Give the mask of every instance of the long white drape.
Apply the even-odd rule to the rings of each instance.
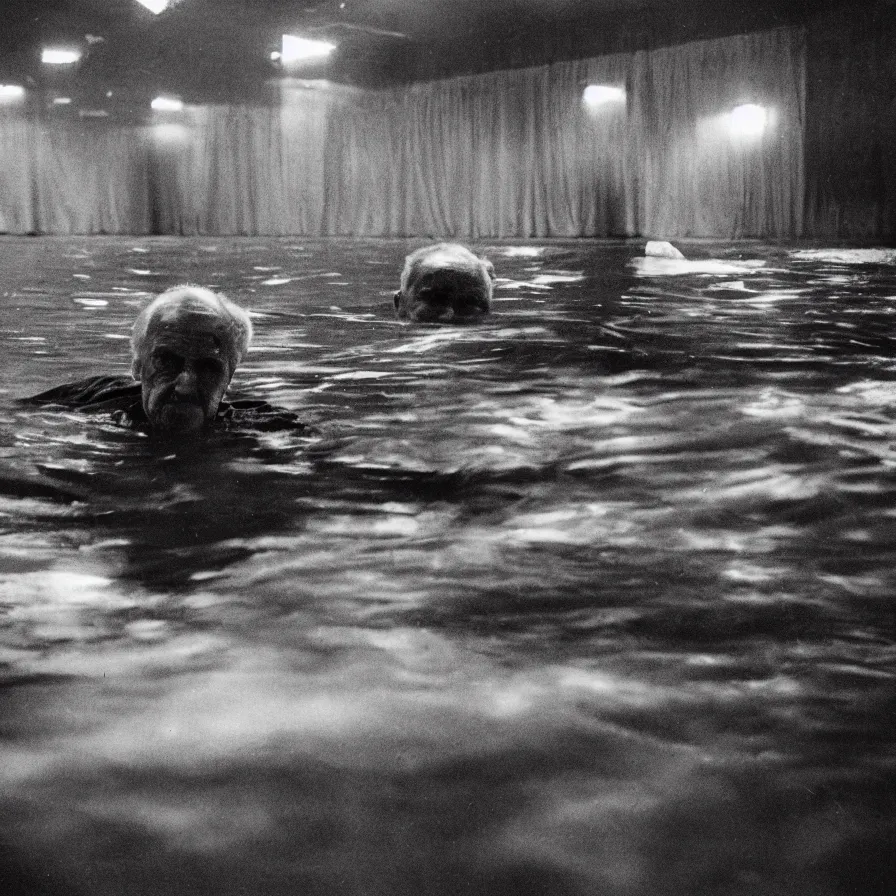
[[[96,122],[68,122],[60,126],[22,115],[8,109],[0,115],[0,231],[15,233],[147,233],[150,228],[148,176],[149,149],[141,129],[111,126]]]
[[[636,128],[641,144],[640,196],[646,233],[704,237],[799,236],[802,228],[803,196],[804,41],[802,31],[782,30],[702,42],[639,54],[636,66]],[[732,133],[729,112],[742,104],[761,105],[767,112],[767,128],[758,135]]]
[[[14,115],[0,115],[0,230],[55,232],[153,232],[181,234],[318,234],[483,237],[650,235],[735,237],[799,235],[802,228],[805,49],[802,30],[782,29],[655,50],[431,82],[383,91],[351,91],[306,84],[285,84],[278,107],[209,106],[189,108],[179,120],[143,128],[57,127]],[[766,106],[770,124],[764,133],[749,139],[734,137],[726,127],[726,113],[743,101]],[[622,88],[625,100],[588,107],[581,98],[589,83]]]

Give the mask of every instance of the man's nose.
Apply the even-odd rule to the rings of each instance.
[[[178,395],[191,396],[196,394],[197,382],[195,367],[189,361],[184,364],[177,378],[175,386],[175,390]]]

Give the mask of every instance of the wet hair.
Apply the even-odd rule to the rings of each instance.
[[[464,246],[454,243],[443,242],[421,247],[406,256],[400,282],[400,289],[403,293],[408,289],[412,275],[416,272],[419,263],[430,256],[439,252],[453,253],[474,266],[478,263],[486,275],[484,279],[491,299],[491,284],[495,278],[495,270],[491,261],[478,256]]]
[[[220,322],[220,335],[222,339],[222,349],[228,362],[231,375],[248,350],[253,334],[251,321],[246,311],[222,295],[200,286],[187,284],[171,288],[158,296],[140,312],[133,326],[131,335],[132,369],[135,378],[139,379],[145,341],[153,321],[171,311],[175,316],[183,311],[212,315]]]

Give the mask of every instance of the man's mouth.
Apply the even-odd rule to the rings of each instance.
[[[205,422],[205,416],[201,405],[196,401],[188,399],[173,399],[164,403],[160,409],[161,425],[167,428],[186,429],[199,429]]]

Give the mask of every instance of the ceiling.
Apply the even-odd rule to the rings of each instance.
[[[117,116],[138,115],[147,109],[149,98],[160,93],[176,94],[189,102],[272,102],[275,82],[284,74],[282,65],[270,59],[284,32],[325,39],[338,45],[331,58],[289,72],[294,75],[371,86],[485,70],[541,64],[554,60],[684,41],[713,34],[780,25],[803,18],[838,0],[518,0],[178,0],[157,16],[134,0],[3,0],[4,19],[0,34],[0,83],[22,83],[49,103],[53,96],[72,96],[71,108],[103,110]],[[84,54],[75,66],[50,66],[40,63],[40,47],[52,44],[77,45]]]

